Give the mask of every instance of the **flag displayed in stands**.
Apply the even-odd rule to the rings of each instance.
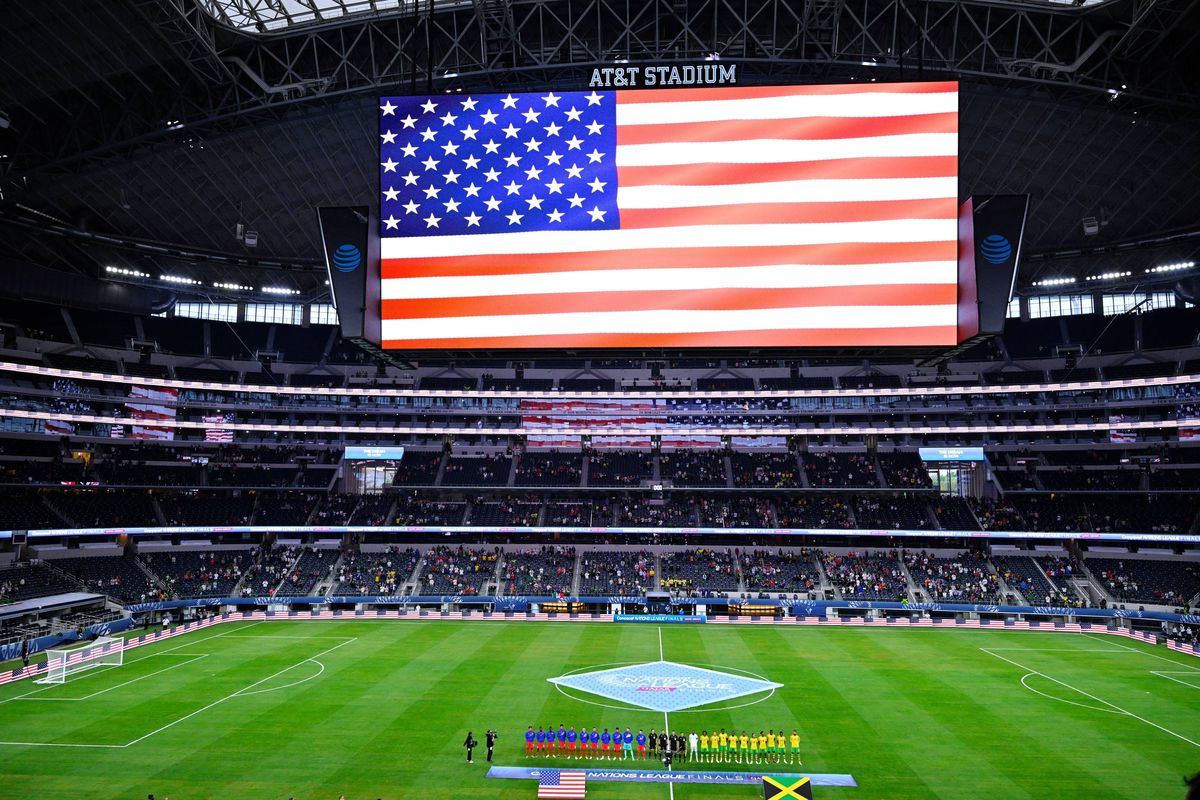
[[[46,420],[44,424],[46,433],[53,435],[71,435],[75,433],[75,428],[74,424],[68,421],[58,420]]]
[[[539,769],[538,798],[586,798],[586,773],[581,770]]]
[[[210,442],[233,442],[234,438],[234,434],[231,429],[223,428],[205,428],[205,441]],[[202,417],[202,421],[211,425],[226,424],[234,422],[234,416],[231,412],[223,415],[207,415]]]
[[[175,420],[179,391],[173,388],[150,388],[135,385],[131,387],[125,407],[131,417],[141,422],[131,426],[132,438],[154,440],[173,440],[175,428],[152,425],[156,421]]]
[[[763,784],[764,800],[813,800],[811,780],[808,776],[797,778],[793,776],[767,776],[763,775]]]
[[[1136,430],[1128,429],[1123,429],[1120,427],[1132,418],[1121,415],[1109,415],[1109,431],[1110,443],[1130,443],[1138,441],[1138,435]]]
[[[388,97],[380,99],[382,346],[394,348],[634,347],[951,345],[957,342],[958,85],[953,82],[521,93],[502,95]]]

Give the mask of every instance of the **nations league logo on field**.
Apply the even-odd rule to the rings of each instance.
[[[980,253],[987,262],[994,265],[1000,265],[1008,261],[1012,254],[1012,246],[1006,237],[998,234],[990,234],[983,239],[979,247]]]
[[[333,265],[339,272],[348,273],[352,272],[359,267],[362,262],[362,256],[359,248],[352,244],[342,244],[336,248],[333,254],[332,261]]]
[[[722,701],[773,691],[783,685],[769,681],[666,661],[659,661],[556,677],[547,680],[563,689],[567,688],[657,711],[672,712]]]

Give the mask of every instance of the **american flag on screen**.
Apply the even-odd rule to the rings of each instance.
[[[539,769],[538,798],[586,798],[586,772],[578,770]]]
[[[957,262],[957,86],[954,82],[857,86],[753,87],[390,97],[381,99],[382,344],[397,348],[521,347],[778,346],[953,344],[956,338]]]
[[[152,440],[174,440],[174,429],[170,427],[161,427],[152,425],[156,421],[175,420],[179,393],[177,389],[157,387],[153,388],[134,385],[130,389],[129,397],[124,406],[132,418],[139,420],[140,424],[134,424],[131,429],[132,438]]]
[[[205,441],[210,442],[219,442],[226,443],[233,442],[234,436],[232,429],[222,428],[205,428]],[[202,416],[202,421],[207,424],[214,425],[228,424],[234,422],[234,416],[231,412],[226,414],[210,415]]]

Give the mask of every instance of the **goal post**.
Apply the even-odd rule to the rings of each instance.
[[[98,637],[94,641],[73,647],[52,649],[47,650],[47,670],[45,675],[35,682],[41,684],[64,684],[70,675],[93,668],[104,666],[122,666],[125,639],[117,637]]]

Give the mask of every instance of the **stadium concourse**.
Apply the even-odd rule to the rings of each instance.
[[[42,0],[5,6],[0,43],[0,798],[346,798],[836,798],[875,800],[1183,797],[1200,757],[1200,71],[1194,52],[1200,4],[1169,0],[972,0],[918,8],[901,0],[802,3],[308,0]]]

